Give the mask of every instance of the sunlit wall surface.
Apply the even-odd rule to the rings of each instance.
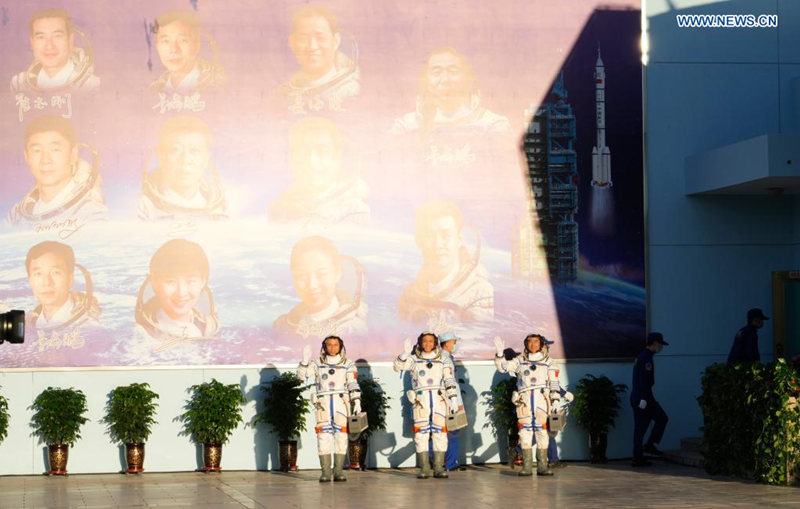
[[[642,244],[641,92],[637,2],[618,2],[599,11],[595,1],[561,3],[506,0],[479,5],[340,2],[326,6],[292,2],[200,2],[71,2],[64,12],[43,1],[5,6],[2,11],[0,79],[9,80],[0,111],[0,210],[6,219],[0,230],[0,299],[5,308],[25,309],[29,318],[25,346],[0,350],[0,365],[7,368],[152,365],[235,365],[295,361],[303,345],[333,333],[343,337],[352,356],[380,362],[394,357],[404,337],[453,330],[461,337],[459,359],[487,359],[495,334],[513,346],[528,332],[542,332],[553,341],[556,358],[630,358],[644,334],[644,260]]]

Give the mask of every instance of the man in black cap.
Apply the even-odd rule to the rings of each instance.
[[[648,466],[652,463],[644,457],[644,453],[659,456],[664,454],[654,446],[661,440],[668,421],[668,417],[660,405],[655,399],[652,390],[655,381],[653,356],[668,345],[661,333],[653,332],[647,336],[646,346],[639,354],[634,364],[631,396],[630,401],[634,414],[633,461],[633,466]],[[643,447],[642,442],[651,421],[655,422],[653,429],[648,440]]]
[[[752,308],[747,313],[747,325],[738,330],[735,336],[734,341],[727,360],[729,364],[741,362],[760,362],[760,356],[758,344],[758,329],[762,328],[765,320],[769,320],[769,317],[765,316],[760,308]]]

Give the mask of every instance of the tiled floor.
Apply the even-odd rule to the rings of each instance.
[[[322,485],[317,481],[319,471],[305,471],[289,474],[275,472],[171,473],[147,473],[136,476],[111,474],[58,477],[34,476],[0,476],[0,508],[125,507],[278,508],[401,508],[436,507],[440,509],[562,507],[570,508],[629,507],[800,507],[800,487],[774,487],[726,478],[713,478],[698,469],[659,462],[649,469],[635,470],[626,462],[619,461],[600,466],[574,462],[551,478],[519,477],[505,465],[489,465],[451,473],[448,480],[416,480],[414,470],[385,469],[365,472],[348,472],[348,482]]]

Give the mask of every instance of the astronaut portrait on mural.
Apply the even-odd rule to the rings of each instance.
[[[510,134],[511,126],[507,118],[491,111],[482,104],[481,95],[473,68],[465,56],[454,48],[446,46],[432,51],[428,56],[421,75],[415,110],[396,119],[391,131],[395,134],[418,132],[427,136],[439,130],[449,130],[453,133],[477,135],[491,133]]]
[[[361,413],[361,393],[357,380],[357,371],[355,362],[347,358],[347,354],[343,340],[334,334],[324,338],[318,357],[312,360],[312,348],[307,344],[303,349],[303,358],[297,369],[297,376],[303,381],[313,377],[315,390],[311,400],[316,422],[315,427],[319,459],[322,471],[319,482],[329,482],[332,476],[335,482],[347,481],[343,471],[345,456],[348,450],[348,415]],[[331,455],[333,451],[333,471],[331,467]]]
[[[60,9],[48,9],[35,12],[29,20],[30,45],[33,53],[33,60],[28,69],[13,76],[10,84],[11,92],[43,93],[48,92],[55,93],[78,90],[91,90],[100,86],[100,79],[94,75],[94,58],[90,43],[86,35],[74,26],[70,15],[67,11]],[[81,37],[84,48],[75,45],[75,33]]]
[[[486,108],[472,65],[464,55],[454,48],[446,46],[432,51],[428,56],[421,71],[414,110],[395,119],[389,131],[402,154],[415,154],[425,168],[461,170],[470,168],[470,179],[486,175],[493,176],[497,171],[485,171],[486,164],[494,167],[512,165],[516,168],[518,164],[511,125],[507,118]],[[459,185],[458,179],[463,179],[463,174],[454,172],[442,175],[437,186]],[[490,178],[483,180],[479,186],[493,188],[497,185]],[[513,161],[508,153],[515,156]]]
[[[29,283],[38,304],[32,311],[27,312],[26,319],[28,327],[43,332],[73,329],[86,325],[99,325],[101,310],[98,301],[94,296],[91,276],[83,266],[76,264],[74,251],[71,246],[57,241],[43,241],[30,248],[26,258],[26,267]],[[73,290],[74,277],[76,267],[84,277],[85,291]]]
[[[355,38],[340,31],[336,15],[325,7],[317,5],[306,5],[296,10],[292,16],[288,43],[300,69],[289,80],[280,87],[279,92],[286,100],[289,113],[304,114],[327,111],[345,111],[347,102],[360,94],[358,51]]]
[[[36,182],[35,186],[9,211],[6,223],[13,225],[49,222],[78,222],[80,227],[87,222],[105,218],[107,210],[101,188],[102,179],[99,173],[99,158],[93,150],[91,163],[79,157],[81,145],[77,142],[75,132],[71,124],[65,118],[54,116],[43,116],[30,121],[26,127],[24,141],[24,158]]]
[[[301,239],[294,245],[290,257],[290,267],[294,288],[301,301],[287,313],[278,317],[273,324],[273,329],[278,335],[291,338],[321,337],[328,335],[361,335],[367,332],[367,305],[364,299],[366,284],[365,275],[362,267],[354,258],[340,254],[337,248],[329,239],[319,236],[312,236]],[[350,269],[349,279],[353,291],[345,289],[345,268]]]
[[[216,44],[209,34],[204,33],[199,18],[190,11],[176,9],[162,13],[156,20],[154,30],[155,47],[165,71],[150,86],[152,91],[170,94],[188,95],[206,89],[216,89],[225,85],[227,81],[226,75],[217,58]],[[200,57],[203,37],[207,38],[212,54],[211,61]]]
[[[280,222],[295,221],[327,223],[337,223],[342,222],[362,224],[369,220],[370,208],[366,201],[369,194],[369,186],[351,169],[345,168],[345,141],[336,124],[323,117],[303,117],[292,126],[289,136],[289,145],[290,168],[296,180],[269,206],[269,216],[272,221]],[[354,164],[352,156],[347,162]]]
[[[423,332],[418,337],[416,343],[411,338],[404,340],[404,351],[393,361],[393,369],[397,372],[409,371],[411,378],[411,389],[407,391],[406,395],[412,407],[413,427],[416,454],[420,469],[417,478],[424,479],[431,476],[431,461],[429,455],[429,441],[432,441],[433,457],[433,476],[437,478],[448,478],[444,464],[446,451],[448,446],[446,415],[459,411],[459,389],[454,374],[454,364],[450,355],[442,351],[436,335],[430,332]]]
[[[216,314],[213,297],[208,285],[210,268],[208,259],[202,247],[196,243],[183,239],[172,239],[163,244],[153,255],[150,261],[149,274],[140,287],[135,310],[135,322],[150,336],[167,344],[176,344],[187,340],[216,338],[220,331],[220,324]]]
[[[221,219],[227,217],[227,205],[221,181],[211,160],[212,136],[209,126],[201,119],[191,116],[174,116],[165,120],[159,131],[156,150],[158,167],[152,171],[148,168],[143,171],[142,188],[137,207],[137,214],[140,219],[149,221],[191,219]]]
[[[537,475],[546,476],[553,475],[548,466],[548,454],[549,436],[547,426],[548,415],[556,408],[560,408],[561,390],[558,378],[558,370],[549,354],[548,341],[542,334],[528,334],[523,341],[524,351],[509,361],[504,357],[505,343],[499,336],[494,338],[496,353],[494,360],[496,369],[502,373],[509,373],[515,376],[517,388],[512,397],[513,402],[516,406],[520,441],[523,459],[523,468],[518,475],[525,476],[532,475],[534,437],[536,448]]]
[[[400,317],[408,321],[432,324],[441,322],[454,323],[481,322],[494,319],[494,289],[488,278],[488,272],[480,263],[479,240],[473,254],[469,252],[463,241],[464,221],[460,210],[452,201],[432,200],[422,204],[415,213],[415,241],[423,257],[423,264],[415,279],[403,289],[398,301],[398,310]]]

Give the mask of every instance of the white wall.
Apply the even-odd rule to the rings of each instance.
[[[215,378],[224,383],[240,383],[247,398],[244,413],[245,422],[250,422],[262,398],[258,385],[290,367],[255,368],[110,370],[60,370],[29,372],[0,372],[1,393],[10,400],[11,424],[8,437],[0,446],[0,457],[14,458],[0,465],[0,475],[17,474],[40,474],[48,470],[46,447],[31,435],[30,421],[32,400],[47,386],[78,388],[87,395],[90,421],[82,428],[82,437],[70,451],[68,469],[70,473],[118,472],[124,468],[124,456],[119,446],[110,442],[105,425],[101,423],[109,392],[116,386],[145,381],[160,395],[156,426],[146,446],[145,470],[150,471],[192,471],[203,465],[199,450],[187,437],[180,435],[181,423],[176,420],[188,397],[187,387]],[[377,377],[391,398],[387,430],[373,435],[368,461],[369,466],[415,466],[414,447],[409,423],[402,411],[403,380],[385,364],[360,368],[361,374]],[[489,390],[496,373],[492,362],[469,363],[458,371],[466,372],[469,382],[462,387],[471,424],[461,437],[461,452],[464,463],[500,462],[500,449],[486,417],[485,393]],[[264,427],[240,426],[223,450],[222,468],[229,470],[277,469],[277,438]],[[563,367],[561,380],[570,387],[585,373],[606,374],[618,383],[630,384],[631,364],[570,364]],[[609,436],[609,457],[629,457],[632,419],[625,394],[617,426]],[[572,422],[559,438],[563,459],[587,459],[589,438]],[[310,418],[306,432],[300,436],[299,468],[318,468],[313,422]]]

